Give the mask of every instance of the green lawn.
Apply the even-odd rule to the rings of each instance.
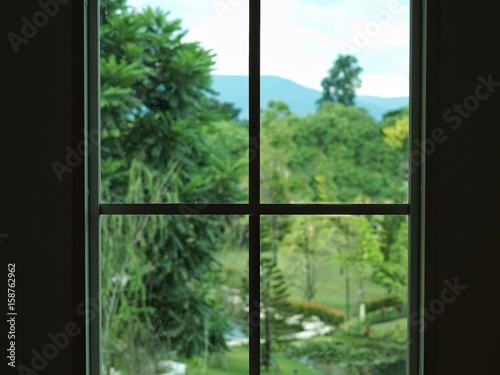
[[[321,259],[318,263],[318,270],[317,274],[318,286],[318,291],[313,301],[345,313],[346,309],[346,275],[340,273],[339,267],[332,255]],[[232,270],[228,282],[232,288],[241,288],[241,280],[242,276],[247,276],[248,258],[248,253],[241,251],[222,251],[217,254],[217,258],[222,262],[226,270]],[[305,281],[305,276],[294,271],[297,260],[290,257],[278,256],[278,265],[288,279],[287,281],[290,298],[296,300],[304,300],[304,291],[300,287]],[[356,298],[359,289],[360,279],[352,270],[350,273],[350,295],[351,317],[356,317],[358,313],[357,309]],[[383,288],[365,279],[363,286],[365,299],[380,297],[388,294]]]
[[[394,330],[394,329],[398,328],[406,331],[407,327],[407,318],[401,318],[399,319],[398,319],[382,323],[374,324],[372,326],[372,330],[379,332]]]
[[[242,347],[232,348],[231,351],[226,354],[223,360],[223,366],[215,368],[210,366],[207,368],[206,375],[226,375],[230,374],[237,375],[249,374],[248,366],[249,360],[248,347]],[[278,355],[277,357],[280,369],[280,373],[286,375],[322,375],[322,373],[316,370],[311,369],[297,361],[294,361]],[[188,375],[203,375],[201,359],[200,358],[188,361]],[[272,367],[267,374],[274,374],[274,370]],[[266,373],[262,368],[261,373],[266,375]]]

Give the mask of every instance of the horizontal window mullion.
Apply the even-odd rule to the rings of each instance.
[[[100,215],[407,215],[411,212],[409,204],[259,204],[255,205],[247,204],[101,204],[100,209]]]

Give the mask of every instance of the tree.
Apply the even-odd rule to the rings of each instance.
[[[345,271],[346,279],[346,320],[350,320],[350,276],[349,271],[355,271],[361,282],[360,291],[363,287],[362,283],[373,273],[373,268],[378,268],[383,260],[383,255],[373,229],[367,218],[363,217],[345,217],[336,219],[337,223],[336,227],[338,235],[334,237],[333,242],[337,250],[337,258]]]
[[[230,121],[235,115],[234,110],[211,99],[211,73],[214,55],[196,43],[184,41],[185,32],[179,20],[170,20],[168,14],[158,9],[147,8],[140,12],[127,8],[124,1],[101,1],[101,42],[103,198],[108,201],[151,203],[214,201],[219,202],[237,202],[240,193],[238,169],[221,160],[206,139],[206,134],[217,121]],[[145,216],[111,219],[103,230],[103,297],[105,346],[119,342],[124,353],[138,352],[135,358],[141,361],[140,349],[152,352],[163,346],[171,353],[190,356],[207,352],[221,352],[227,349],[223,335],[228,327],[221,306],[213,296],[216,282],[212,276],[218,265],[215,254],[221,244],[225,223],[221,218],[201,216]],[[158,338],[162,345],[150,345],[152,337]],[[139,373],[140,364],[132,368],[132,373]]]
[[[337,59],[335,60],[334,65],[329,71],[329,75],[322,80],[321,85],[323,88],[323,94],[317,103],[321,104],[324,102],[337,102],[346,105],[354,105],[356,90],[360,88],[362,82],[359,76],[363,69],[358,64],[357,58],[350,55],[339,55]]]
[[[290,173],[287,163],[289,159],[289,155],[296,147],[292,140],[293,123],[298,120],[296,116],[292,114],[287,104],[281,101],[270,101],[267,108],[262,111],[261,147],[261,192],[263,202],[282,203],[291,200],[290,196],[288,176]]]
[[[288,166],[291,171],[289,180],[297,196],[296,201],[309,201],[361,203],[383,202],[393,197],[395,188],[392,179],[394,173],[388,168],[399,168],[399,165],[387,164],[383,150],[389,147],[384,144],[382,131],[375,121],[365,110],[352,106],[347,106],[336,103],[324,103],[318,112],[292,123],[291,135],[295,146],[288,151],[289,157]],[[398,180],[397,190],[402,186]]]
[[[281,251],[286,253],[289,258],[293,259],[293,265],[288,268],[287,278],[298,288],[302,290],[304,294],[304,299],[309,302],[314,300],[320,284],[323,280],[318,280],[318,269],[325,259],[329,254],[328,243],[328,233],[330,229],[328,225],[328,218],[301,216],[290,218],[290,227],[281,244],[285,248]]]
[[[394,180],[398,181],[402,185],[407,186],[410,171],[409,158],[409,109],[407,107],[398,110],[389,112],[385,114],[381,125],[384,136],[384,143],[387,147],[384,148],[387,162],[392,164],[392,170],[394,172]]]
[[[261,283],[260,281],[262,311],[264,315],[264,345],[261,356],[261,363],[265,368],[267,372],[271,363],[273,347],[272,345],[273,327],[273,323],[272,312],[284,305],[289,295],[283,274],[274,261],[270,258],[262,257],[261,260]]]
[[[402,300],[406,300],[407,296],[408,264],[408,222],[407,218],[400,216],[385,216],[381,222],[381,249],[385,260],[379,264],[374,271],[373,280],[387,289],[388,293],[394,294],[400,296]]]

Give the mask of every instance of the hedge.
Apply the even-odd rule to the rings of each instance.
[[[343,313],[329,307],[312,302],[295,301],[291,300],[287,300],[284,309],[292,313],[299,314],[303,314],[309,317],[314,315],[319,317],[323,322],[331,324],[338,325],[344,322],[345,317]]]
[[[385,296],[380,298],[374,298],[365,300],[366,312],[370,312],[379,310],[383,307],[388,308],[400,304],[404,305],[404,299],[399,296],[394,295]]]
[[[395,307],[390,307],[386,309],[384,313],[382,313],[382,309],[375,311],[370,312],[366,315],[365,320],[365,324],[373,324],[386,322],[402,318],[407,316],[407,311],[406,306],[402,305],[401,310],[397,311]]]

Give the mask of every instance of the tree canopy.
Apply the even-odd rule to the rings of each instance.
[[[355,103],[356,90],[360,88],[362,82],[359,76],[362,72],[362,68],[358,64],[357,58],[351,55],[339,55],[335,61],[333,67],[328,71],[328,75],[322,80],[321,85],[323,89],[322,97],[319,99],[319,103],[328,102],[341,103],[345,105],[354,105]]]
[[[233,202],[239,199],[242,190],[237,183],[240,173],[237,166],[226,162],[207,144],[205,134],[213,132],[217,121],[233,121],[234,109],[214,100],[211,95],[211,76],[214,54],[196,43],[184,41],[186,30],[182,29],[181,21],[158,9],[147,8],[140,12],[127,7],[124,1],[102,1],[101,6],[103,21],[101,29],[102,157],[103,199],[112,202],[142,203],[195,202]],[[226,350],[224,336],[228,325],[212,295],[213,277],[219,264],[213,255],[222,241],[220,227],[225,224],[223,218],[200,216],[118,217],[103,221],[103,245],[104,325],[107,331],[105,346],[129,351],[149,340],[151,344],[168,343],[169,349],[190,356],[206,350],[213,352]]]

